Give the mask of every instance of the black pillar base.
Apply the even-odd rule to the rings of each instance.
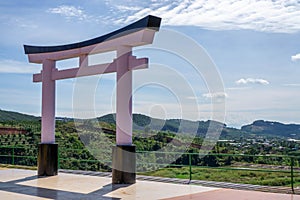
[[[128,146],[130,145],[125,146],[121,145],[118,145],[113,147],[112,156],[112,184],[134,184],[136,181],[136,147],[133,145]]]
[[[58,144],[39,144],[38,163],[38,176],[52,176],[57,175],[58,169]]]

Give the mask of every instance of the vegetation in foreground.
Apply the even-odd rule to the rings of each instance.
[[[278,186],[288,186],[291,182],[289,171],[291,159],[285,155],[289,155],[300,156],[299,145],[296,140],[289,140],[286,138],[250,133],[252,134],[244,134],[240,132],[223,132],[223,136],[231,139],[218,142],[212,150],[210,155],[200,158],[194,155],[190,157],[186,154],[172,159],[173,153],[176,151],[186,152],[198,154],[203,146],[203,138],[201,134],[194,137],[190,134],[173,132],[169,129],[176,128],[177,120],[170,121],[168,130],[160,131],[153,130],[147,126],[147,121],[143,118],[138,118],[138,124],[145,127],[135,131],[133,139],[138,151],[145,151],[153,153],[142,153],[138,154],[138,160],[139,164],[138,169],[147,175],[189,179],[189,167],[185,167],[191,163],[192,165],[192,180],[203,180]],[[92,120],[80,121],[76,124],[70,119],[65,120],[63,119],[56,122],[56,140],[59,145],[60,168],[100,171],[110,171],[111,159],[111,147],[115,142],[115,125],[104,121],[100,122]],[[37,146],[40,140],[40,124],[39,120],[29,121],[6,121],[0,122],[0,127],[13,127],[26,130],[27,134],[4,134],[0,135],[1,146],[15,146],[15,148],[5,147],[0,147],[0,163],[32,166],[36,167]],[[294,161],[295,173],[295,185],[300,185],[299,166],[299,160],[297,156]],[[236,168],[246,167],[259,168],[267,171],[243,170],[237,170]],[[155,164],[162,164],[163,167],[169,164],[176,166],[159,169],[155,168]],[[263,157],[269,154],[273,154],[284,155],[283,157]],[[13,161],[10,155],[16,155]],[[255,155],[257,156],[247,156],[247,154]],[[218,156],[220,154],[226,154],[228,155]],[[204,125],[201,130],[205,131]],[[161,153],[156,153],[159,149]],[[276,172],[272,171],[275,167]],[[287,172],[278,172],[282,170]],[[20,116],[22,120],[24,116]]]
[[[192,167],[192,180],[201,180],[210,181],[225,182],[238,183],[258,185],[275,186],[285,186],[289,187],[291,183],[290,173],[286,172],[265,172],[251,171],[241,170],[219,169],[206,168],[196,167]],[[189,167],[182,167],[178,168],[167,167],[169,168],[158,169],[160,170],[148,172],[139,173],[145,175],[163,177],[174,178],[189,179]],[[300,177],[298,177],[294,180],[296,185],[300,185]]]

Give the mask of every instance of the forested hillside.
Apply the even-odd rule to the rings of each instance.
[[[240,129],[228,127],[224,124],[219,122],[207,120],[208,121],[192,121],[180,119],[170,119],[164,120],[150,117],[145,115],[139,114],[133,114],[133,130],[149,132],[150,131],[164,131],[178,133],[182,133],[194,135],[196,134],[199,137],[205,137],[209,129],[212,132],[221,132],[220,139],[226,139],[230,140],[234,139],[245,138],[255,135],[263,135],[273,137],[282,137],[287,138],[300,139],[300,125],[296,124],[285,124],[278,122],[274,122],[268,121],[258,120],[249,125],[245,125]],[[0,109],[0,122],[12,122],[10,123],[25,121],[39,121],[41,117],[37,117],[16,112],[6,111]],[[115,114],[109,114],[101,117],[97,118],[98,121],[115,126]],[[74,120],[71,118],[58,117],[57,120],[67,122],[71,122]]]
[[[28,115],[16,112],[9,111],[5,111],[0,109],[0,122],[3,121],[37,121],[41,118],[37,117],[31,115]]]

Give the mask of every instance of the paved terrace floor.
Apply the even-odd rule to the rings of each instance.
[[[267,193],[266,192],[248,191],[216,188],[212,187],[206,187],[194,185],[167,183],[148,181],[137,181],[137,183],[132,185],[111,185],[111,178],[107,177],[92,176],[86,175],[72,174],[60,172],[58,176],[38,178],[35,171],[30,170],[12,169],[0,168],[0,199],[23,199],[21,200],[30,199],[88,199],[121,200],[135,200],[133,199],[150,200],[160,199],[171,200],[199,199],[204,200],[232,200],[236,199],[243,200],[300,200],[300,195]]]

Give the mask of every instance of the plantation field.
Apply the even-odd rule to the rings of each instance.
[[[290,171],[282,172],[273,171],[275,172],[257,171],[239,170],[234,168],[230,170],[230,169],[205,168],[200,167],[192,167],[192,180],[197,180],[214,181],[221,182],[240,183],[257,185],[276,186],[285,186],[289,187],[291,183]],[[143,175],[174,178],[189,179],[189,167],[169,167],[154,171],[139,173]],[[300,175],[298,171],[297,175],[295,172],[294,183],[295,186],[300,185]]]

